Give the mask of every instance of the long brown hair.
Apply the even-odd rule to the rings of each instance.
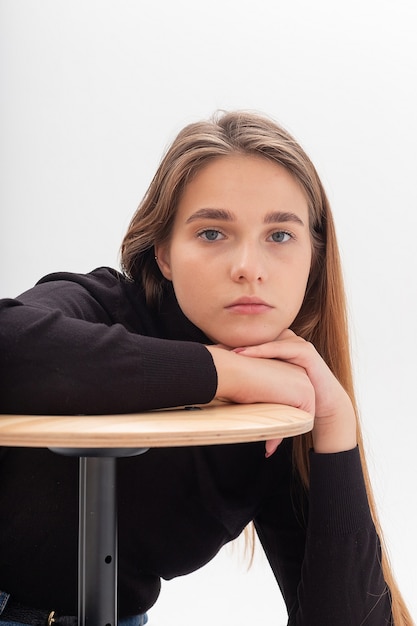
[[[268,118],[256,114],[239,111],[220,114],[209,120],[188,125],[178,135],[164,156],[144,198],[132,219],[121,247],[121,261],[123,270],[128,277],[143,285],[149,306],[157,306],[163,291],[165,282],[154,259],[154,245],[169,239],[179,199],[186,185],[205,164],[218,157],[238,153],[259,156],[273,161],[289,170],[301,186],[308,200],[313,259],[311,271],[303,304],[292,326],[295,333],[312,342],[350,396],[357,413],[352,373],[344,286],[334,224],[328,200],[315,168],[297,141],[284,129]],[[395,582],[388,560],[385,548],[382,543],[382,564],[384,576],[391,594],[393,617],[396,626],[411,626],[413,622]],[[294,438],[293,456],[294,466],[307,490],[309,480],[308,450],[312,447],[311,434]],[[377,515],[365,458],[359,418],[357,418],[357,435],[370,507],[377,532],[382,542],[382,534]]]

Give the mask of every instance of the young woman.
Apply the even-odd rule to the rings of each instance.
[[[343,288],[336,240],[330,208],[315,169],[299,145],[278,125],[260,116],[237,112],[185,127],[168,150],[124,238],[121,251],[123,274],[104,267],[85,275],[51,274],[18,298],[1,302],[1,411],[5,413],[76,414],[133,412],[185,404],[208,403],[216,398],[238,403],[277,402],[302,408],[316,415],[312,434],[281,441],[196,448],[153,449],[141,456],[119,460],[119,602],[121,619],[136,615],[137,625],[158,597],[161,581],[198,569],[253,522],[288,608],[289,625],[306,626],[412,625],[412,620],[397,589],[384,552],[365,465],[353,390]],[[1,459],[2,485],[0,492],[0,621],[30,623],[32,614],[77,614],[77,461],[45,450],[3,448]]]

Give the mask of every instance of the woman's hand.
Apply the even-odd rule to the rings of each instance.
[[[237,351],[232,351],[224,346],[206,346],[212,355],[218,377],[218,384],[216,396],[220,400],[237,403],[254,403],[259,402],[285,404],[299,408],[313,415],[315,414],[315,395],[314,388],[304,367],[265,355],[266,346],[274,344],[267,344],[259,347],[260,357],[248,354],[252,358],[246,358]],[[266,441],[266,456],[272,455],[282,440],[276,440]]]
[[[206,346],[212,355],[218,376],[218,384],[216,396],[220,400],[243,404],[261,402],[287,404],[306,411],[314,416],[315,410],[315,395],[313,386],[304,368],[282,360],[266,356],[265,351],[270,344],[253,348],[261,353],[259,357],[255,354],[247,354],[252,358],[243,358],[246,348],[242,348],[242,353],[220,345]]]
[[[241,356],[257,359],[277,360],[286,365],[293,365],[304,370],[314,390],[315,410],[315,422],[313,434],[314,451],[323,453],[344,451],[351,449],[356,446],[356,419],[354,409],[348,395],[312,344],[299,337],[290,330],[285,330],[276,341],[257,346],[236,349],[235,351]],[[287,371],[287,384],[292,386],[291,372]],[[291,402],[287,402],[282,398],[279,402],[299,406]],[[269,448],[273,449],[273,444],[269,441]]]

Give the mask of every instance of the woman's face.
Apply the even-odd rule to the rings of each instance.
[[[262,157],[236,154],[217,158],[199,171],[185,189],[179,202],[171,236],[168,242],[155,246],[159,266],[165,278],[172,281],[178,302],[185,315],[213,341],[233,348],[264,343],[275,339],[292,324],[302,304],[311,265],[312,249],[309,231],[309,215],[307,201],[300,186],[286,169]]]

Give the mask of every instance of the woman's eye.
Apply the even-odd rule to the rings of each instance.
[[[280,243],[284,243],[288,241],[292,237],[291,234],[285,231],[279,231],[272,233],[271,238],[273,242]]]
[[[207,241],[216,241],[222,238],[223,236],[221,232],[217,230],[213,229],[205,229],[198,234],[199,237]]]

